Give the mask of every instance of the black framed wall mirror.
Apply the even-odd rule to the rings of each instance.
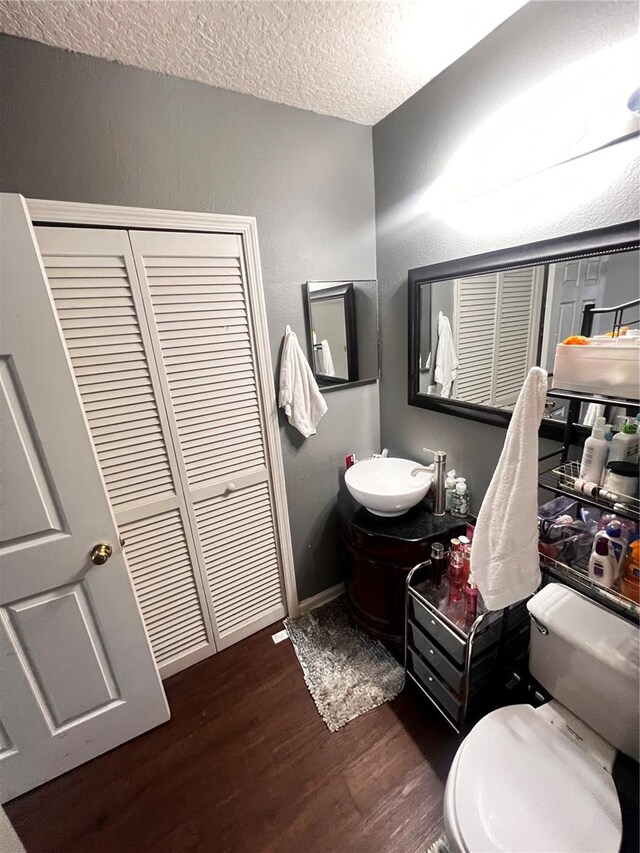
[[[637,300],[640,296],[639,222],[635,221],[615,226],[409,270],[409,404],[505,427],[529,368],[539,364],[549,372],[552,385],[556,344],[581,333],[585,307],[606,308]],[[543,437],[562,439],[568,408],[568,401],[549,396],[541,430]],[[593,334],[608,334],[611,315],[594,316]],[[588,404],[582,404],[577,423],[591,423]],[[636,308],[632,328],[640,328]]]
[[[310,281],[306,283],[306,326],[310,365],[321,390],[328,390],[377,380],[379,372],[378,361],[378,315],[377,284],[376,280],[353,280],[349,281]]]

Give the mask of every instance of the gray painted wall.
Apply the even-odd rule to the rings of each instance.
[[[217,89],[66,52],[25,40],[2,37],[0,123],[3,128],[0,176],[2,190],[40,198],[257,216],[272,355],[275,366],[285,325],[290,323],[304,347],[303,281],[376,278],[371,128]],[[281,419],[281,433],[299,596],[304,600],[341,580],[337,526],[332,509],[346,452],[367,455],[380,448],[378,386],[373,384],[334,392],[327,397],[329,409],[318,429],[318,435],[305,441]]]
[[[620,304],[640,298],[640,252],[635,251],[613,255],[608,258],[604,304],[608,306]],[[631,319],[638,315],[631,310],[627,316]],[[607,332],[610,328],[610,321],[608,326],[602,330]]]
[[[509,224],[491,228],[491,221],[480,217],[464,229],[415,211],[415,201],[439,175],[469,132],[491,113],[538,82],[540,78],[636,32],[638,11],[636,2],[534,2],[529,4],[374,128],[377,248],[382,344],[381,419],[382,442],[394,453],[422,459],[422,447],[446,449],[449,465],[467,476],[476,511],[500,456],[505,430],[407,406],[407,269],[630,220],[638,217],[638,185],[634,159],[635,141],[619,145],[605,153],[590,155],[581,167],[601,183],[578,201],[549,195],[547,207],[534,224],[520,225],[527,208],[529,192],[543,183],[561,187],[566,166],[555,169],[550,182],[549,175],[509,188],[502,206]]]

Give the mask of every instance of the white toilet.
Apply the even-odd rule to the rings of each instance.
[[[480,720],[457,750],[447,781],[444,808],[445,829],[451,853],[532,852],[618,853],[622,837],[621,810],[611,773],[616,749],[638,760],[639,734],[639,664],[638,633],[636,627],[567,587],[549,583],[527,603],[532,622],[529,661],[531,674],[555,698],[538,708],[522,704],[498,709]]]

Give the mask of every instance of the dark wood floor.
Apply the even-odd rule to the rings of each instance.
[[[280,626],[274,626],[164,682],[173,718],[168,723],[4,806],[28,853],[187,853],[198,851],[213,853],[277,851],[281,853],[357,853],[414,853],[425,850],[442,832],[442,798],[446,775],[457,746],[457,738],[413,692],[405,691],[400,697],[351,722],[339,732],[330,733],[316,711],[289,640],[275,646],[270,637]]]

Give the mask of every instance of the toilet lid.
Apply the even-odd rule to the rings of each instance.
[[[479,722],[464,741],[456,758],[450,803],[454,813],[452,817],[460,837],[469,851],[487,853],[491,851],[544,851],[548,853],[578,853],[618,851],[622,837],[620,805],[612,777],[583,752],[576,744],[546,721],[530,705],[518,705],[495,710]]]

